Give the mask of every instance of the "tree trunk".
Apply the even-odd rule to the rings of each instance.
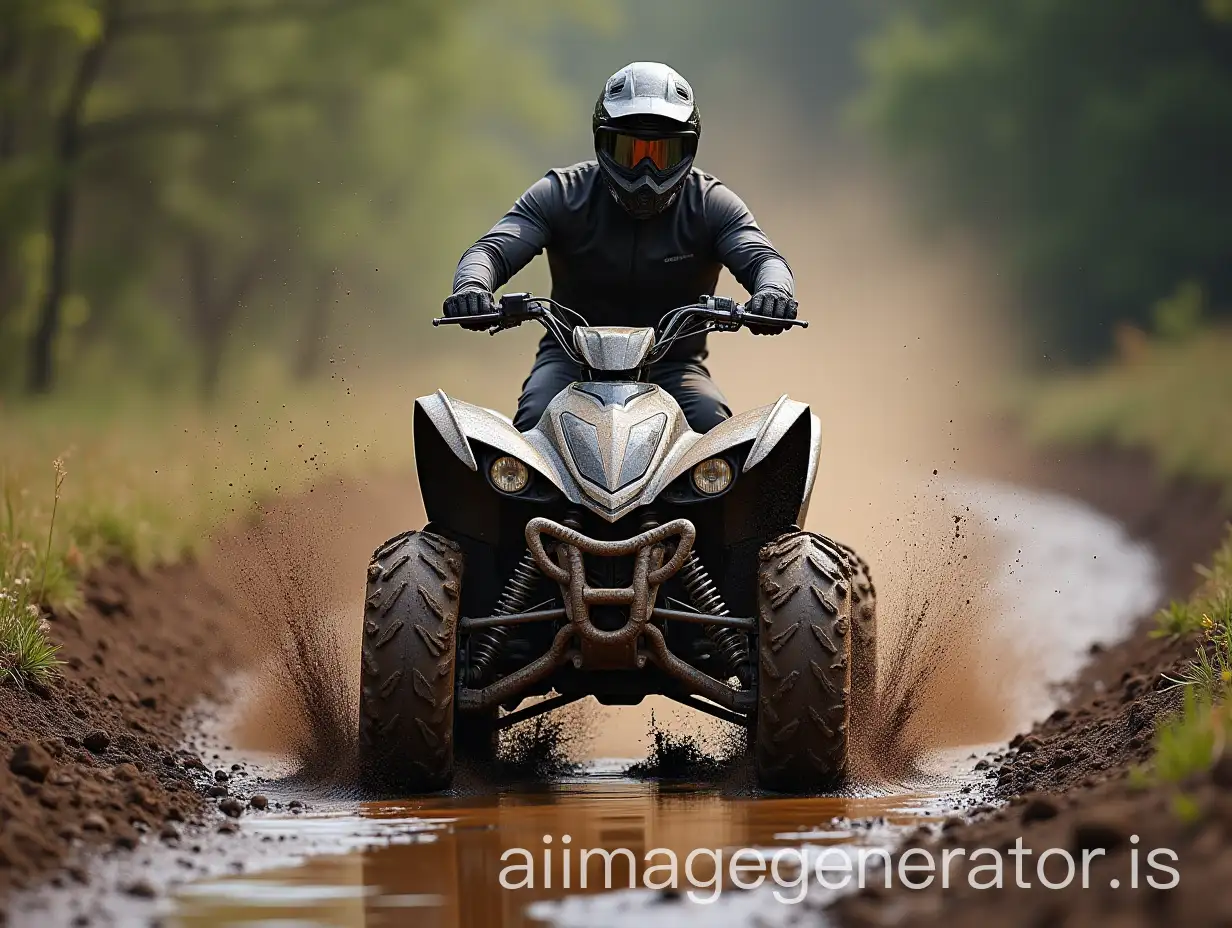
[[[49,238],[50,254],[36,330],[30,344],[27,378],[28,390],[34,393],[47,393],[54,385],[54,348],[60,325],[62,304],[68,292],[71,254],[77,193],[77,178],[82,148],[82,122],[86,101],[97,79],[114,36],[113,26],[119,0],[112,0],[106,6],[100,31],[94,42],[83,51],[63,108],[59,114],[54,153],[54,186],[49,204],[47,232]]]
[[[306,381],[314,377],[320,372],[331,314],[331,307],[335,290],[335,271],[321,269],[318,273],[314,296],[308,308],[295,365],[294,373],[297,380]]]

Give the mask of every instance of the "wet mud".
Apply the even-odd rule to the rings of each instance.
[[[0,901],[5,904],[12,893],[49,877],[71,887],[89,879],[86,859],[95,854],[126,854],[149,837],[180,832],[207,813],[207,801],[197,786],[211,761],[183,743],[182,718],[200,698],[219,692],[240,654],[222,596],[195,567],[181,567],[143,574],[118,563],[95,571],[83,588],[83,602],[75,608],[58,608],[49,619],[64,665],[54,680],[20,689],[7,683],[0,687]]]
[[[627,766],[624,771],[626,776],[639,780],[708,782],[749,788],[753,781],[746,730],[734,725],[723,724],[707,732],[682,731],[662,721],[652,712],[648,732],[649,749],[646,757]]]

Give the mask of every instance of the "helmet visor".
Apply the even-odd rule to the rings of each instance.
[[[670,172],[695,155],[697,148],[697,136],[693,133],[681,133],[656,137],[632,134],[615,129],[603,128],[596,135],[596,146],[599,151],[607,155],[616,166],[629,172],[648,160],[655,171],[661,173]]]

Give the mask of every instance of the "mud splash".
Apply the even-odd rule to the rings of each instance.
[[[311,534],[293,534],[288,514],[276,510],[263,513],[257,525],[237,540],[246,556],[236,560],[231,580],[236,597],[245,613],[251,648],[268,652],[259,682],[260,702],[268,711],[267,721],[297,768],[295,776],[318,786],[349,788],[356,782],[356,735],[352,708],[356,702],[351,683],[352,671],[338,621],[334,619],[333,589],[322,580],[318,566],[325,560]],[[297,544],[286,543],[293,536]]]
[[[629,765],[624,772],[627,777],[644,780],[722,782],[727,786],[749,777],[746,731],[733,725],[725,724],[710,732],[680,731],[661,722],[652,710],[648,732],[650,749],[646,758]]]
[[[946,505],[942,495],[936,505],[914,515],[900,530],[898,563],[881,564],[879,591],[878,690],[874,725],[853,734],[853,777],[866,783],[903,783],[923,777],[922,760],[929,754],[949,746],[993,741],[1001,734],[998,722],[1005,681],[989,673],[1013,644],[988,633],[998,608],[991,581],[997,572],[1001,546],[990,529],[991,518],[972,513],[965,503]]]
[[[239,725],[241,741],[276,749],[291,762],[293,771],[284,787],[337,798],[358,797],[356,712],[358,684],[355,675],[354,643],[347,634],[346,610],[324,566],[329,563],[328,552],[315,543],[314,534],[297,531],[298,516],[286,509],[264,512],[254,526],[228,543],[232,595],[245,614],[250,649],[264,655],[259,672],[253,677]],[[563,777],[577,773],[576,757],[583,751],[592,726],[587,706],[575,705],[547,716],[538,717],[501,733],[496,761],[485,766],[459,764],[459,789],[464,792]]]
[[[583,750],[591,731],[591,716],[586,706],[575,704],[545,716],[540,716],[517,725],[501,734],[498,755],[492,778],[496,783],[539,782],[578,775],[581,769],[576,759]]]

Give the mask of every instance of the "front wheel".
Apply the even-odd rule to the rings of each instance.
[[[395,537],[376,551],[369,566],[363,630],[359,724],[359,766],[364,788],[402,794],[429,792],[449,787],[454,769],[454,690],[458,615],[463,567],[463,553],[454,542],[429,532],[411,532]]]
[[[826,539],[808,532],[791,532],[766,545],[760,553],[759,590],[758,700],[754,750],[758,784],[764,788],[786,793],[814,793],[835,787],[847,776],[848,754],[852,592],[843,552]]]

